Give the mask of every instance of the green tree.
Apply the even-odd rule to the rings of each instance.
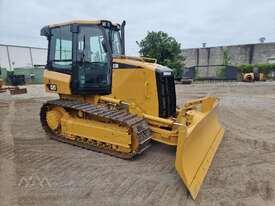
[[[162,65],[166,66],[172,69],[176,78],[180,78],[182,74],[182,70],[184,66],[184,58],[181,53],[181,44],[176,41],[176,39],[170,36],[166,33],[161,31],[157,32],[151,31],[153,32],[148,32],[146,37],[140,42],[136,42],[140,48],[139,52],[141,56],[143,56],[157,59],[158,63]]]
[[[226,67],[227,66],[231,64],[231,57],[230,57],[228,49],[226,49],[228,48],[224,49],[223,54],[223,63]]]

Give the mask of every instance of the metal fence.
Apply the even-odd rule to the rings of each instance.
[[[33,67],[36,65],[44,65],[46,64],[47,54],[47,49],[45,48],[30,47],[24,46],[10,45],[0,44],[0,66],[1,68],[5,68],[8,70],[12,70],[15,68],[28,68]]]

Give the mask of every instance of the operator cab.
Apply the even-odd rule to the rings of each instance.
[[[73,94],[87,94],[91,95],[100,94],[110,94],[112,87],[112,57],[123,55],[125,54],[124,39],[124,32],[125,20],[121,25],[112,23],[109,21],[102,20],[100,21],[75,21],[62,24],[49,25],[41,29],[41,35],[46,36],[49,42],[48,48],[48,55],[46,69],[71,75],[71,89]]]

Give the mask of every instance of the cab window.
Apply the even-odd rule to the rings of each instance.
[[[53,70],[56,70],[61,72],[64,71],[70,72],[72,68],[72,34],[70,30],[70,26],[64,26],[61,28],[52,29],[51,34],[50,45],[49,58],[50,64]]]
[[[117,31],[112,31],[111,37],[112,41],[112,52],[113,56],[123,55],[122,54],[121,41],[120,37],[120,33]]]
[[[102,88],[110,86],[111,82],[111,69],[109,63],[107,51],[105,51],[103,47],[104,35],[103,31],[100,27],[96,26],[80,26],[80,31],[78,35],[78,50],[77,48],[78,56],[78,70],[79,78],[78,80],[80,88]]]

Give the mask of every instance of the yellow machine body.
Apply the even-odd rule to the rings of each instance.
[[[152,132],[151,139],[165,144],[177,147],[175,166],[178,173],[194,199],[196,198],[197,194],[210,166],[212,160],[223,137],[224,131],[219,122],[217,115],[218,99],[214,97],[207,97],[191,101],[177,108],[176,116],[165,118],[160,117],[159,112],[159,106],[158,91],[156,79],[156,69],[161,66],[154,62],[149,62],[142,58],[136,58],[124,56],[113,57],[113,64],[119,64],[129,65],[129,68],[125,67],[121,68],[117,67],[112,69],[112,93],[109,95],[79,95],[73,94],[70,86],[71,82],[71,75],[45,69],[44,76],[44,80],[46,91],[59,94],[61,99],[66,99],[75,100],[96,105],[109,104],[126,106],[128,112],[136,115],[145,119],[148,123]],[[47,113],[47,121],[49,126],[53,130],[61,127],[61,133],[67,137],[73,139],[77,137],[83,138],[83,141],[89,141],[93,133],[93,139],[108,147],[112,147],[116,145],[115,149],[120,152],[128,152],[131,139],[128,130],[112,123],[82,119],[83,114],[76,114],[66,111],[62,108],[55,108]],[[54,85],[56,88],[49,88],[49,85]]]
[[[124,58],[120,59],[114,58],[112,63],[123,63],[129,65],[135,65],[138,69],[129,68],[113,69],[112,88],[112,94],[104,97],[109,97],[114,99],[126,101],[128,105],[131,113],[142,114],[149,114],[154,116],[158,116],[158,101],[156,84],[155,75],[155,69],[156,65],[142,62],[135,60]],[[53,91],[46,87],[46,91],[66,95],[72,95],[72,92],[70,88],[71,76],[66,74],[45,70],[44,75],[45,85],[50,84],[57,85],[57,90]],[[90,100],[93,101],[90,103],[95,103],[94,100],[100,98],[92,96]]]

